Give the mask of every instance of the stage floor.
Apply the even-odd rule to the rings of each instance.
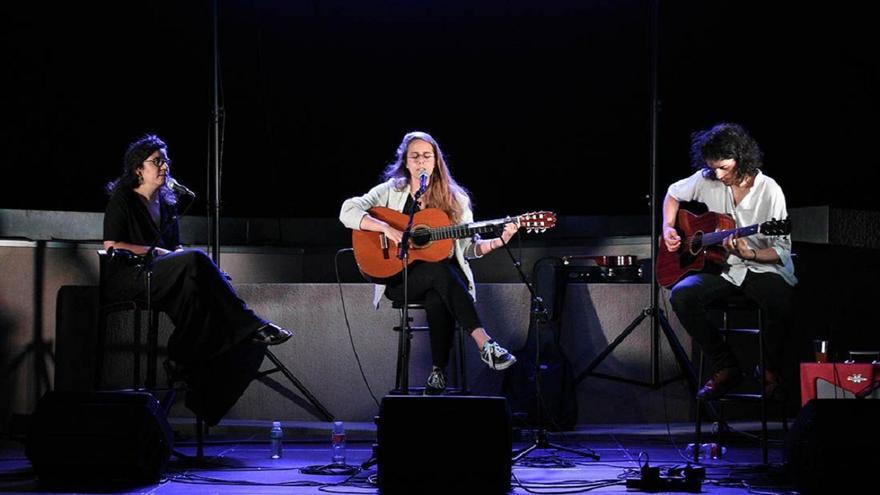
[[[377,493],[373,480],[377,467],[361,470],[352,476],[303,474],[300,468],[329,464],[329,423],[287,422],[283,458],[275,460],[269,459],[268,422],[225,422],[212,430],[206,449],[206,461],[201,466],[173,456],[162,483],[121,489],[70,487],[48,492],[37,480],[19,442],[5,442],[0,450],[0,492],[55,493],[146,493],[163,495],[207,493],[218,494],[266,494]],[[647,458],[649,465],[659,467],[664,478],[669,468],[681,468],[687,465],[685,446],[693,440],[693,424],[655,425],[603,425],[583,426],[572,432],[549,434],[549,441],[574,449],[590,449],[601,457],[598,461],[563,452],[538,449],[513,466],[512,493],[634,493],[626,489],[625,478],[639,477],[639,468]],[[771,423],[770,466],[762,465],[760,444],[752,437],[761,430],[759,423],[731,423],[732,430],[723,459],[705,461],[707,477],[702,486],[702,492],[714,494],[791,493],[793,487],[782,468],[783,431],[779,423]],[[375,432],[373,425],[364,423],[348,424],[347,465],[358,466],[370,458]],[[183,455],[194,455],[194,445],[186,436],[187,422],[174,422],[174,429],[182,432],[174,448]],[[513,447],[520,448],[531,445],[531,432],[527,430],[518,435]],[[100,479],[102,473],[96,469],[94,479]]]

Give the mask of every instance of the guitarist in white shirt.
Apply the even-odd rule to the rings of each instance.
[[[482,359],[492,370],[504,370],[515,362],[515,357],[491,338],[483,327],[475,307],[475,287],[473,275],[467,260],[481,257],[507,243],[518,230],[517,223],[507,223],[499,237],[485,240],[474,238],[457,239],[448,259],[438,262],[413,262],[408,269],[408,299],[425,301],[430,337],[433,369],[427,380],[426,393],[441,394],[446,388],[446,369],[453,340],[454,324],[456,320],[472,337],[480,350]],[[410,132],[405,135],[397,150],[396,160],[387,167],[384,174],[385,181],[372,189],[367,194],[348,199],[343,203],[339,220],[348,228],[382,233],[397,244],[402,240],[403,232],[370,214],[368,210],[374,207],[384,207],[409,214],[411,209],[437,208],[443,210],[455,225],[473,222],[469,194],[452,177],[438,143],[432,136],[423,132]],[[388,282],[387,286],[377,285],[374,301],[377,306],[383,293],[394,301],[403,300],[403,281],[401,276]],[[428,177],[424,194],[416,202],[415,197],[421,185],[420,174]]]
[[[737,358],[707,317],[706,306],[716,300],[740,293],[757,302],[765,313],[764,336],[766,354],[766,369],[763,374],[764,392],[769,397],[780,398],[780,392],[783,344],[788,332],[793,312],[793,286],[797,283],[791,256],[791,243],[788,237],[759,235],[745,237],[728,236],[722,243],[728,254],[720,273],[693,273],[679,280],[672,288],[670,299],[673,309],[687,331],[708,355],[713,365],[713,375],[697,393],[699,398],[716,399],[726,394],[741,381],[743,373]],[[698,169],[694,174],[671,185],[664,200],[662,241],[668,251],[675,252],[683,245],[675,225],[681,202],[694,201],[704,203],[710,211],[730,215],[739,227],[787,217],[785,197],[776,181],[762,173],[762,153],[757,143],[744,128],[737,124],[721,123],[707,130],[694,133],[691,145],[692,166]]]

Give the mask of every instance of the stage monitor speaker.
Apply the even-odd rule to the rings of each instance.
[[[877,424],[880,414],[880,401],[851,399],[813,399],[803,406],[786,438],[784,454],[786,463],[794,479],[795,485],[802,494],[837,493],[846,493],[859,487],[877,486],[876,478],[873,474],[880,463],[880,429]]]
[[[39,402],[31,421],[25,452],[41,482],[50,483],[80,483],[92,485],[146,483],[158,481],[163,473],[171,453],[173,439],[171,429],[155,397],[145,392],[62,392],[54,391],[46,394]]]
[[[416,493],[478,493],[501,494],[510,491],[512,439],[510,413],[506,400],[502,397],[466,396],[389,396],[383,397],[377,424],[377,469],[379,489],[381,494]]]

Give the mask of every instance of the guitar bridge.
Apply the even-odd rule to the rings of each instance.
[[[380,242],[380,246],[382,253],[383,259],[389,259],[389,252],[388,254],[389,245],[387,236],[384,234],[380,234],[379,238]]]

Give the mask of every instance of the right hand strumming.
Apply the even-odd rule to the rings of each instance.
[[[677,251],[681,244],[681,239],[678,233],[674,227],[668,226],[663,227],[662,239],[666,247],[669,252],[673,252]]]

